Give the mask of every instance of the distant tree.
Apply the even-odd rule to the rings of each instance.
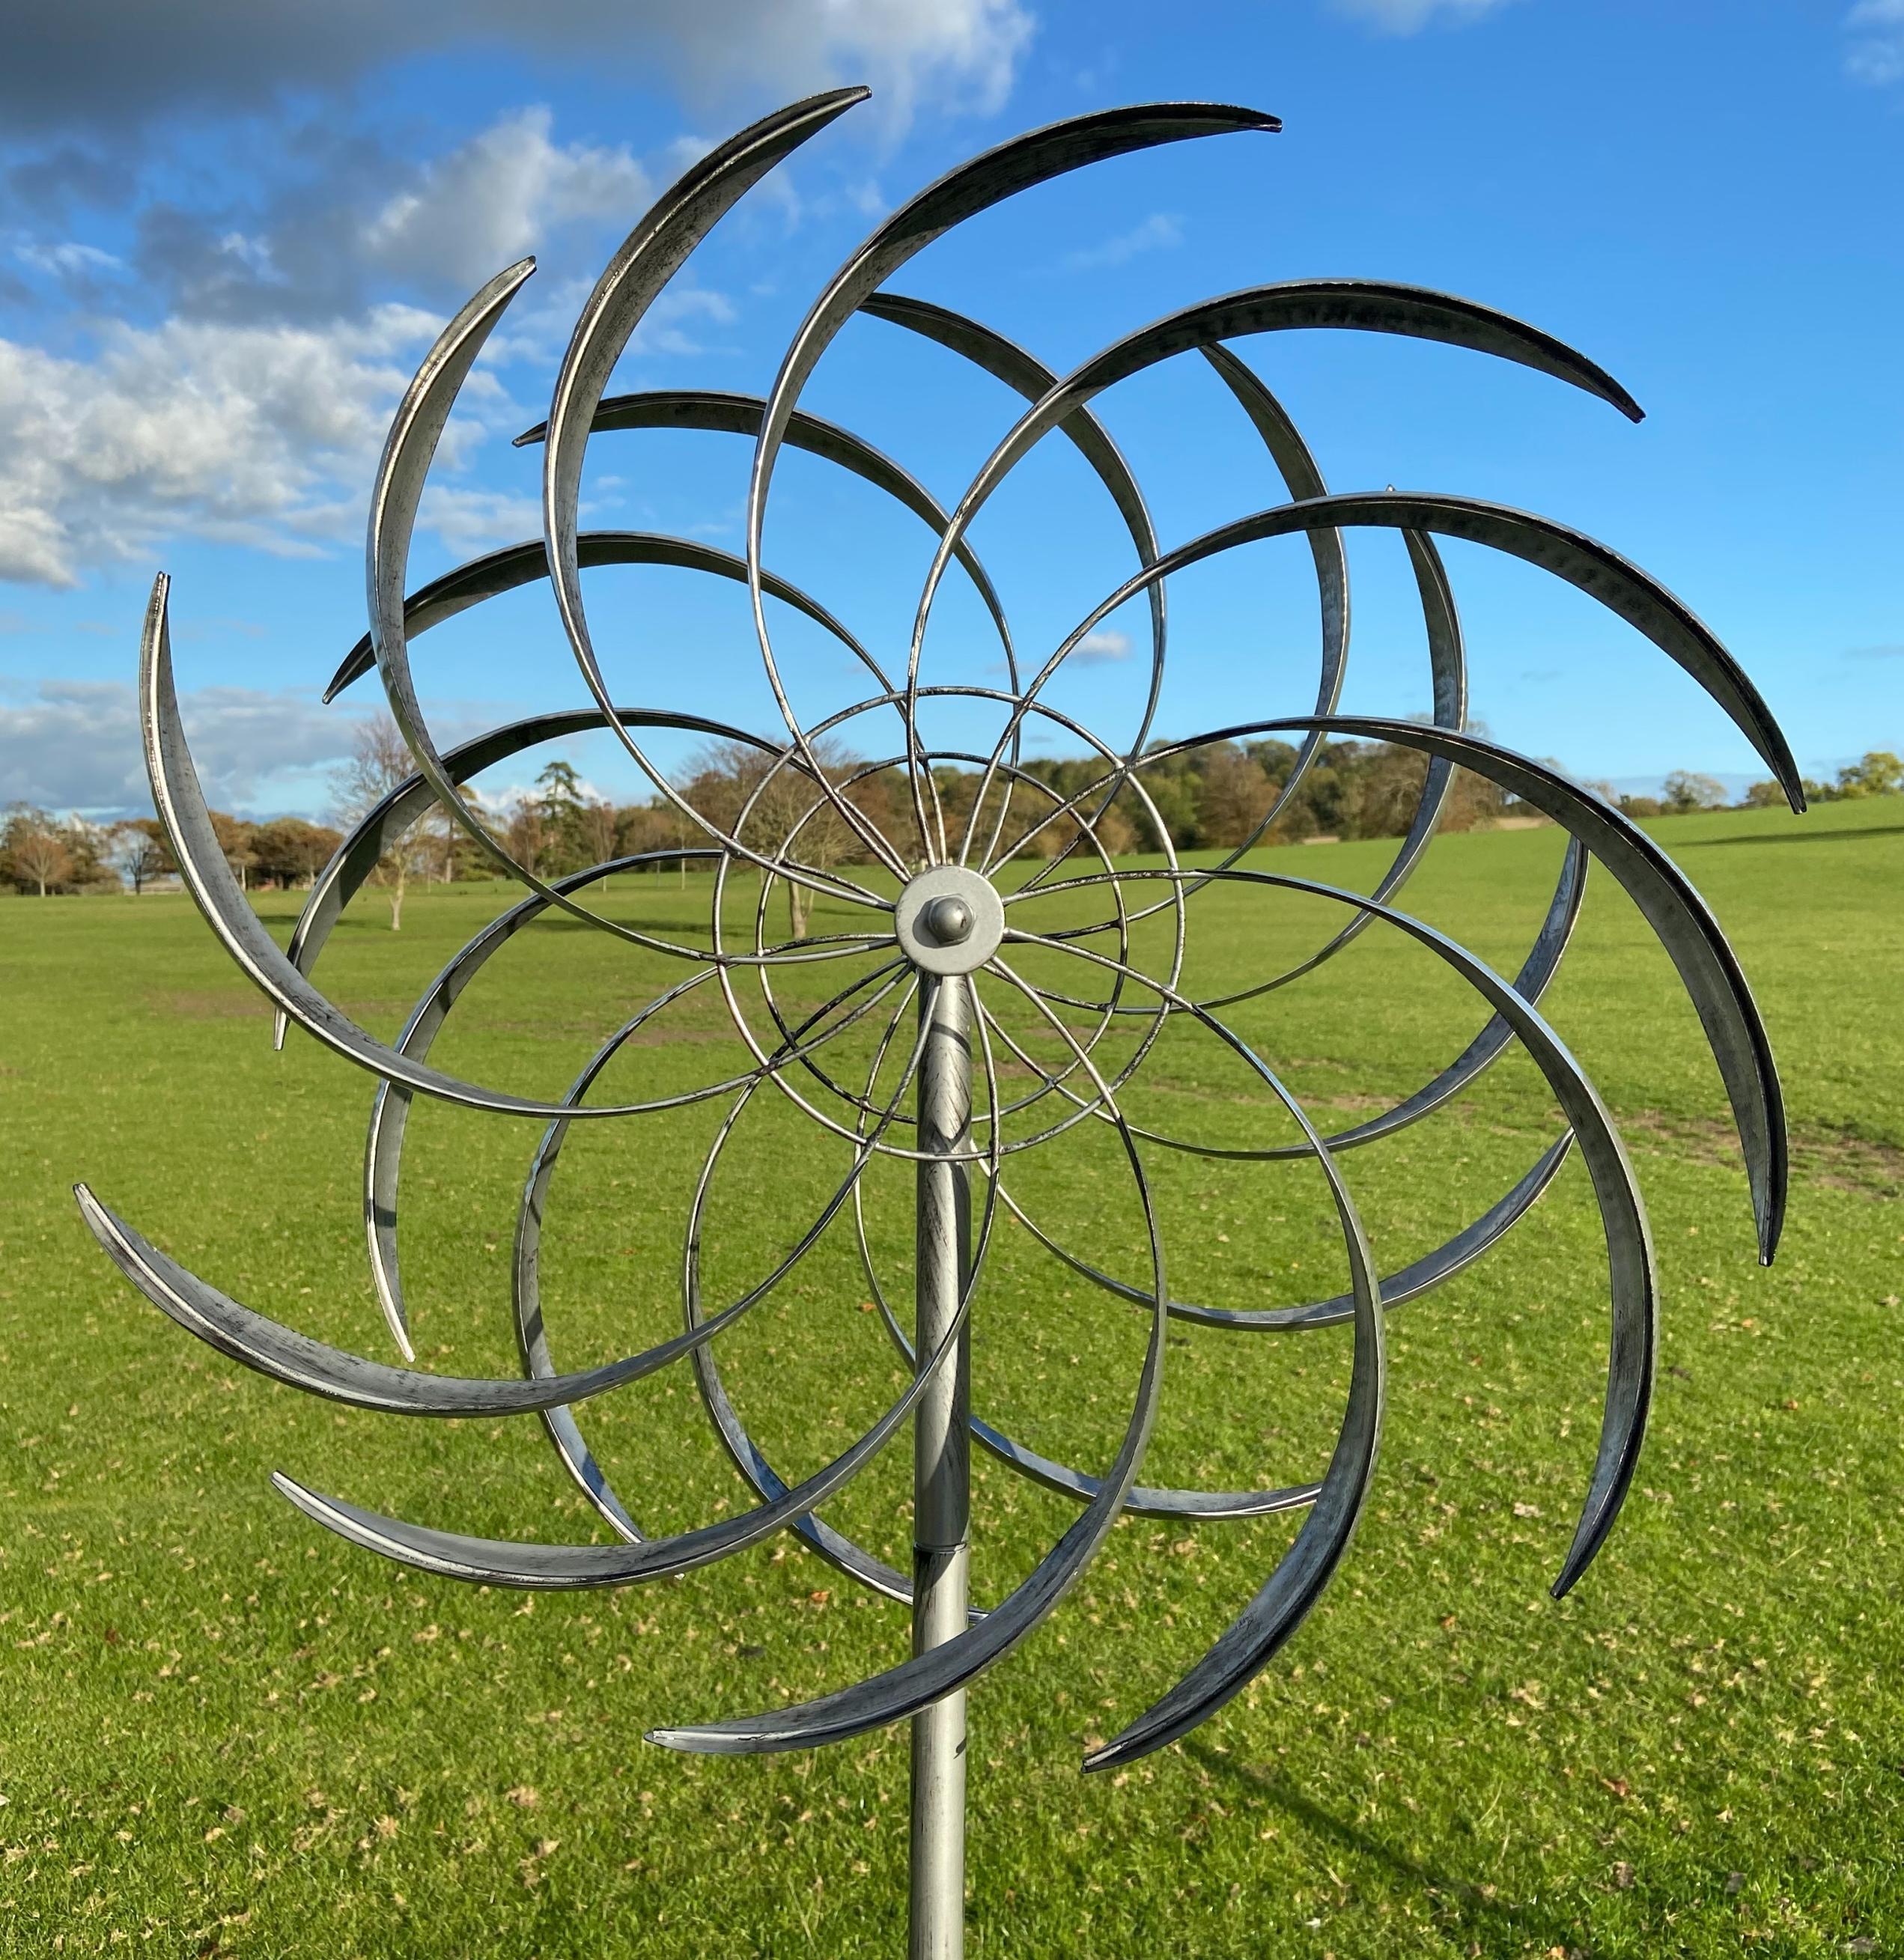
[[[1657,816],[1663,813],[1665,807],[1659,798],[1642,795],[1622,794],[1618,799],[1619,807],[1625,815],[1635,819]]]
[[[259,826],[250,840],[256,873],[260,880],[272,882],[286,888],[310,883],[342,840],[336,830],[294,816],[285,816]]]
[[[6,876],[22,890],[31,887],[43,898],[71,882],[75,868],[73,855],[58,821],[45,811],[21,803],[10,807],[0,837],[0,857],[4,858]]]
[[[1086,816],[1095,816],[1091,828],[1097,847],[1113,858],[1128,854],[1135,849],[1138,840],[1137,827],[1120,801],[1113,801],[1108,807],[1098,813],[1099,798],[1091,797],[1084,812]]]
[[[386,712],[358,725],[350,759],[333,774],[332,790],[339,819],[345,826],[355,826],[398,786],[416,773],[414,759],[396,723]],[[410,877],[425,874],[429,861],[431,841],[415,826],[388,845],[371,878],[387,892],[390,902],[390,930],[400,931],[403,904]]]
[[[1231,849],[1245,842],[1267,813],[1275,790],[1255,759],[1233,742],[1213,744],[1203,759],[1202,791],[1197,817],[1196,841],[1202,847]]]
[[[540,800],[524,798],[511,808],[505,828],[504,841],[511,854],[531,873],[541,877],[556,869],[549,826]]]
[[[551,869],[565,870],[578,868],[587,860],[583,821],[587,802],[578,771],[568,760],[559,758],[549,763],[537,777],[538,802],[544,829],[544,848]]]
[[[604,800],[595,800],[584,803],[578,821],[578,829],[585,861],[593,864],[608,861],[616,854],[617,813],[613,804]]]
[[[248,888],[249,874],[256,861],[251,843],[256,827],[247,822],[224,812],[212,810],[207,813],[216,840],[228,865],[243,888]]]
[[[120,889],[119,877],[109,859],[113,845],[113,827],[73,813],[59,828],[72,860],[72,868],[65,883],[75,891]]]
[[[1787,800],[1783,785],[1773,779],[1765,779],[1753,784],[1748,788],[1742,800],[1741,807],[1750,808],[1775,807],[1783,806]]]
[[[419,821],[420,854],[431,879],[447,884],[460,878],[487,875],[490,863],[483,848],[465,825],[438,800]],[[476,792],[467,784],[458,785],[457,798],[466,810],[480,816],[481,804]]]
[[[766,859],[785,861],[810,871],[824,872],[861,854],[863,842],[806,768],[790,758],[775,768],[775,758],[745,743],[722,742],[709,744],[696,755],[685,794],[689,804],[731,834],[738,828],[740,841]],[[836,784],[852,771],[852,759],[841,746],[823,739],[813,744],[814,760],[828,780]],[[813,892],[809,886],[786,879],[791,935],[798,939],[806,934]],[[976,780],[966,790],[968,805],[976,788]]]
[[[141,895],[148,883],[177,870],[162,826],[155,818],[129,819],[112,826],[110,859],[132,887],[135,896]]]
[[[1663,786],[1663,803],[1667,813],[1675,814],[1723,807],[1728,799],[1723,784],[1710,775],[1686,771],[1675,771],[1667,776]]]
[[[1839,796],[1850,798],[1895,794],[1904,790],[1904,760],[1890,751],[1867,752],[1858,762],[1840,770],[1836,784]]]
[[[615,854],[626,855],[689,848],[707,842],[706,833],[673,803],[658,797],[648,803],[625,806],[616,811]],[[684,887],[688,865],[684,858],[676,864],[679,881]],[[650,868],[657,873],[668,867],[659,864]]]

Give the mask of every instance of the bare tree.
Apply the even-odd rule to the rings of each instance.
[[[131,884],[135,896],[142,895],[146,884],[175,870],[162,830],[156,819],[130,819],[113,826],[110,857],[115,867]]]
[[[511,854],[531,873],[541,877],[552,854],[552,840],[549,827],[540,803],[525,798],[511,809],[503,838]]]
[[[576,819],[579,838],[588,861],[597,864],[608,861],[616,854],[617,813],[612,804],[604,800],[583,803]]]
[[[1664,785],[1664,799],[1666,813],[1675,814],[1724,807],[1728,797],[1724,784],[1711,775],[1683,770],[1668,774]]]
[[[696,755],[686,796],[689,804],[733,835],[737,824],[740,841],[764,857],[820,873],[866,854],[864,843],[808,771],[792,758],[775,765],[775,757],[739,741],[711,743]],[[840,746],[822,738],[812,744],[815,761],[829,782],[836,783],[852,770],[854,759]],[[812,886],[786,878],[790,928],[795,939],[805,936],[813,895]]]
[[[384,797],[416,772],[415,762],[399,728],[387,712],[360,724],[353,742],[351,759],[333,774],[332,788],[338,819],[346,827],[358,823]],[[389,843],[371,878],[390,894],[391,931],[400,931],[403,905],[409,877],[425,874],[432,842],[419,827],[415,826]]]
[[[47,896],[49,886],[57,886],[71,877],[73,868],[72,857],[64,839],[54,829],[24,826],[11,844],[10,853],[18,877],[37,884],[38,896]]]

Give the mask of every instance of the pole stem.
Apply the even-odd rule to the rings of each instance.
[[[950,1361],[920,1398],[915,1412],[914,1652],[921,1653],[950,1640],[967,1625],[970,1492],[970,1323]],[[958,1690],[913,1717],[912,1739],[910,1960],[962,1960],[964,1948],[966,1694]],[[970,1175],[964,1163],[920,1161],[916,1186],[915,1343],[921,1363],[939,1346],[957,1313],[970,1266]],[[961,977],[944,976],[921,1003],[925,1029],[918,1095],[919,1149],[949,1154],[964,1149],[969,1134],[971,1089],[969,992]]]

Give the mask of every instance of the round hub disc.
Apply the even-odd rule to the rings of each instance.
[[[990,958],[1001,942],[1005,923],[1002,905],[994,888],[981,874],[961,866],[933,867],[913,879],[900,894],[896,909],[896,931],[902,950],[921,969],[942,975],[961,975],[976,970]]]

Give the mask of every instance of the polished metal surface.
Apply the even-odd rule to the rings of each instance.
[[[215,937],[275,1010],[376,1079],[363,1174],[364,1233],[385,1327],[403,1365],[387,1365],[310,1338],[228,1296],[77,1186],[82,1217],[130,1284],[160,1311],[241,1365],[355,1408],[438,1417],[532,1416],[613,1544],[495,1540],[435,1530],[324,1495],[282,1472],[282,1492],[310,1519],[425,1573],[488,1585],[568,1591],[676,1577],[781,1534],[912,1615],[909,1650],[803,1704],[667,1726],[652,1739],[716,1753],[786,1751],[912,1721],[914,1960],[954,1960],[963,1949],[966,1693],[1063,1601],[1126,1514],[1186,1525],[1302,1513],[1287,1549],[1210,1649],[1084,1761],[1118,1766],[1165,1747],[1227,1704],[1299,1631],[1350,1545],[1369,1495],[1382,1433],[1385,1328],[1531,1215],[1577,1151],[1605,1247],[1609,1362],[1600,1436],[1571,1541],[1552,1585],[1564,1594],[1606,1544],[1635,1475],[1651,1407],[1660,1284],[1640,1190],[1611,1112],[1545,1015],[1586,891],[1590,860],[1637,908],[1699,1018],[1741,1144],[1761,1259],[1776,1249],[1788,1176],[1783,1101],[1771,1048],[1743,972],[1710,911],[1655,842],[1592,791],[1467,728],[1467,657],[1442,539],[1524,562],[1578,590],[1681,667],[1750,743],[1799,810],[1804,788],[1769,708],[1711,629],[1657,581],[1607,546],[1552,520],[1466,495],[1333,491],[1280,398],[1233,343],[1289,332],[1371,332],[1439,344],[1514,363],[1607,403],[1634,421],[1633,399],[1603,370],[1549,334],[1466,299],[1348,278],[1259,285],[1171,312],[1062,372],[993,328],[884,282],[943,234],[1042,183],[1107,158],[1190,138],[1275,131],[1275,118],[1196,103],[1105,111],[1021,135],[953,171],[901,205],[847,259],[806,313],[766,394],[606,392],[633,335],[705,235],[749,188],[865,97],[834,90],[764,118],[698,161],[618,250],[584,306],[540,425],[543,536],[485,554],[412,590],[409,547],[438,444],[486,341],[534,268],[527,259],[498,274],[445,327],[396,411],[371,492],[367,632],[336,668],[326,700],[375,670],[417,772],[357,823],[316,881],[281,948],[220,851],[186,742],[171,668],[169,581],[157,579],[146,614],[140,719],[154,802],[185,882]],[[542,1271],[549,1207],[573,1125],[718,1106],[688,1203],[680,1253],[680,1330],[635,1352],[559,1367]],[[453,1378],[417,1367],[399,1223],[404,1151],[416,1098],[534,1121],[510,1263],[512,1331],[521,1376]],[[1295,1337],[1342,1328],[1349,1367],[1341,1420],[1310,1481],[1205,1491],[1141,1482],[1173,1320],[1230,1337]],[[1477,997],[1479,1032],[1453,1057],[1424,1057],[1419,1087],[1325,1129],[1225,1015],[1276,990],[1321,985],[1360,937],[1390,934]],[[798,1274],[836,1225],[855,1234],[871,1300],[907,1378],[871,1426],[816,1471],[783,1474],[743,1418],[720,1363],[721,1337]],[[1317,680],[1308,712],[1159,739],[1169,657],[1166,581],[1269,540],[1301,540],[1316,577]],[[1142,1362],[1123,1385],[1092,1382],[1122,1408],[1115,1447],[1088,1468],[1055,1457],[973,1405],[973,1302],[1006,1255],[1083,1284],[1107,1314],[1145,1316]],[[354,1022],[311,976],[352,896],[420,820],[441,813],[525,891],[442,966],[393,1042]],[[565,1087],[521,1095],[466,1080],[430,1059],[492,959],[527,928],[561,917],[660,960],[667,983],[645,985],[605,1012],[593,1051]],[[1433,1120],[1517,1049],[1532,1060],[1564,1125],[1506,1191],[1478,1193],[1469,1222],[1383,1274],[1346,1175],[1351,1153]],[[1339,1232],[1346,1284],[1297,1305],[1179,1297],[1154,1166],[1183,1154],[1320,1179]],[[638,639],[630,705],[612,694],[596,649],[583,575],[600,566],[650,565],[745,586],[763,673],[781,725],[766,731],[642,703],[669,648]],[[1005,482],[1047,434],[1083,464],[1135,566],[1035,667],[1016,650],[1000,594],[971,530]],[[904,659],[765,567],[765,532],[778,458],[794,449],[890,500],[930,534]],[[1005,391],[984,462],[955,499],[941,501],[896,460],[800,405],[814,371],[849,321],[870,318],[928,368],[949,357]],[[1431,849],[1460,769],[1551,821],[1565,839],[1551,900],[1512,979],[1396,906]],[[1285,501],[1167,547],[1097,399],[1119,383],[1183,355],[1221,391],[1245,452],[1268,460]],[[564,877],[524,865],[463,785],[541,743],[600,731],[619,744],[678,823],[675,846],[603,861]],[[590,702],[509,723],[447,749],[438,746],[412,672],[422,635],[489,600],[544,580]],[[624,1499],[583,1427],[590,1404],[683,1363],[747,1497],[745,1507],[664,1536],[642,1530],[638,1492]],[[594,434],[621,444],[653,429],[751,443],[739,554],[679,536],[579,529],[585,453]],[[1269,870],[1250,855],[1334,744],[1380,743],[1413,752],[1422,781],[1403,836],[1370,893]],[[737,1182],[733,1141],[762,1111],[843,1154],[845,1172],[808,1214],[784,1220],[765,1271],[718,1287],[705,1278],[718,1188]],[[1425,639],[1431,713],[1425,721],[1341,713],[1351,643],[1348,544],[1355,533],[1396,533],[1407,555]],[[1241,842],[1180,862],[1153,791],[1161,771],[1213,743],[1287,740],[1290,765]],[[982,1611],[970,1599],[975,1524],[970,1449],[1075,1506],[1076,1515],[1027,1576]],[[1115,741],[1048,697],[1054,677],[1128,603],[1147,609],[1149,661]],[[820,1514],[908,1422],[912,1426],[912,1570],[884,1560]],[[1246,1085],[1250,1127],[1187,1134],[1198,1109],[1138,1099],[1167,1032],[1207,1037]],[[1134,1229],[1081,1244],[1036,1192],[1024,1153],[1070,1136],[1114,1141],[1117,1175],[1093,1199]],[[604,1100],[644,1047],[667,1040],[670,1017],[717,1005],[738,1047],[705,1080]],[[1247,983],[1203,998],[1186,979],[1186,958],[1212,900],[1262,922],[1263,952]],[[803,716],[770,628],[798,615],[837,649],[838,670],[862,677],[831,712]],[[967,582],[998,686],[934,679],[928,635],[941,587]],[[662,929],[601,890],[632,873],[711,868],[705,934]],[[731,744],[752,754],[738,813],[716,817],[657,760],[657,742]],[[910,1166],[912,1316],[870,1226],[868,1166]],[[1336,908],[1314,950],[1291,950],[1271,909],[1281,897]],[[826,912],[813,930],[778,935],[774,902],[798,886]],[[1037,754],[1084,754],[1062,793],[1033,764]],[[941,711],[987,731],[963,747],[929,733]],[[1253,711],[1261,676],[1231,655],[1234,695]],[[770,1183],[742,1196],[777,1217]]]
[[[931,866],[908,882],[895,907],[894,926],[900,950],[920,971],[948,976],[969,973],[984,966],[996,951],[1006,928],[1004,905],[998,892],[984,877],[960,864]]]
[[[921,1161],[915,1171],[915,1300],[919,1348],[929,1354],[956,1328],[958,1343],[953,1364],[941,1371],[922,1399],[914,1419],[913,1653],[923,1655],[957,1638],[968,1625],[971,1330],[961,1314],[964,1284],[971,1265],[970,1166],[965,1160],[971,1116],[971,1007],[963,979],[943,977],[922,994],[918,1100],[919,1143],[939,1159]],[[911,1960],[958,1960],[964,1949],[964,1834],[966,1732],[965,1693],[950,1693],[913,1717],[912,1737]],[[969,936],[972,917],[963,899],[950,893],[931,899],[923,916],[938,920],[943,943],[954,945]]]

